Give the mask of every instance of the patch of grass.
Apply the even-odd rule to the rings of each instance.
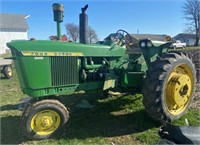
[[[175,51],[188,51],[195,50],[200,50],[200,46],[191,46],[187,47],[183,48],[185,49],[179,48],[175,49]],[[174,51],[173,49],[174,48],[170,49],[170,51]]]
[[[183,50],[187,49],[185,50],[192,50],[190,49],[195,50],[200,50],[200,46],[189,46],[191,47],[187,47]]]
[[[19,84],[15,73],[11,79],[5,79],[1,73],[0,86],[0,105],[1,129],[1,143],[4,144],[13,144],[20,143],[23,139],[22,133],[21,133],[19,125],[20,125],[20,121],[21,111],[17,110],[17,104],[19,100],[20,99],[24,97],[19,87]]]
[[[117,97],[112,97],[104,99],[92,98],[87,96],[83,99],[87,99],[91,104],[95,106],[93,109],[85,109],[73,108],[76,103],[70,106],[71,110],[70,119],[67,125],[63,129],[62,134],[55,136],[56,139],[61,141],[66,144],[92,144],[96,143],[101,144],[110,144],[111,142],[115,144],[120,144],[125,143],[132,144],[155,143],[156,143],[159,138],[155,130],[160,126],[160,123],[155,122],[149,118],[146,114],[144,110],[144,106],[142,104],[142,96],[138,94],[137,95],[133,95]],[[148,134],[152,134],[152,136],[156,136],[158,137],[150,141],[146,140],[140,140],[141,137],[143,132],[146,137]],[[153,128],[154,132],[151,132]],[[77,99],[77,104],[79,101]]]
[[[0,54],[1,59],[2,58],[11,57],[11,53],[10,52],[8,53]]]
[[[110,143],[119,144],[156,144],[159,139],[159,137],[157,133],[161,124],[152,120],[152,119],[148,117],[144,109],[142,102],[142,95],[138,94],[121,96],[115,97],[101,98],[98,96],[92,95],[78,94],[67,96],[63,96],[61,99],[62,102],[65,102],[70,109],[70,118],[67,124],[63,127],[59,134],[55,135],[51,139],[36,141],[31,141],[26,138],[23,134],[20,126],[21,120],[21,111],[17,110],[18,100],[26,96],[21,92],[16,74],[14,72],[14,77],[9,80],[2,77],[0,81],[0,105],[1,113],[0,111],[1,123],[1,144],[112,144]],[[200,124],[199,111],[198,109],[190,109],[186,115],[179,120],[174,122],[175,124],[184,125],[184,119],[187,118],[190,124],[195,125]],[[94,108],[90,109],[81,109],[76,107],[77,104],[81,102],[82,99],[89,101],[90,104],[94,105]]]

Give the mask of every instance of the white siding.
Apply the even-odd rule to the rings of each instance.
[[[9,29],[4,30],[6,29],[2,30],[0,30],[0,54],[2,54],[6,52],[6,49],[10,49],[6,46],[6,43],[11,41],[14,40],[27,40],[28,38],[27,31],[18,29],[12,30],[14,29],[9,30]]]

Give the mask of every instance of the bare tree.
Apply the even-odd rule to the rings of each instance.
[[[200,0],[187,0],[183,7],[183,11],[185,16],[184,17],[188,22],[189,20],[188,24],[189,26],[188,30],[193,31],[195,32],[196,38],[195,45],[198,46],[200,37]]]
[[[89,43],[93,43],[97,41],[98,39],[97,33],[96,32],[93,28],[89,26],[88,31],[88,39]]]
[[[65,25],[67,32],[67,33],[74,42],[77,42],[79,38],[79,28],[76,24],[72,23],[69,23]],[[89,43],[92,43],[98,40],[98,37],[95,30],[91,27],[89,25],[88,32],[88,37]]]
[[[73,23],[69,23],[65,25],[67,32],[67,33],[74,42],[77,42],[79,37],[79,27],[75,24]]]
[[[185,33],[188,34],[195,34],[195,32],[194,28],[188,27],[182,31]]]

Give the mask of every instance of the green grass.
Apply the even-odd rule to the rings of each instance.
[[[200,50],[200,46],[192,46],[184,48],[187,50],[192,50],[190,49],[196,50]]]
[[[0,102],[1,132],[1,144],[112,144],[110,143],[119,144],[156,144],[159,139],[159,137],[157,133],[161,124],[152,120],[152,119],[148,117],[144,109],[142,102],[142,97],[140,94],[120,96],[116,97],[101,98],[95,95],[75,94],[77,95],[66,96],[62,97],[62,101],[65,102],[70,109],[70,118],[68,122],[62,129],[60,133],[54,136],[50,139],[38,141],[31,141],[26,138],[23,134],[20,125],[21,121],[21,116],[22,112],[17,109],[18,101],[22,98],[26,96],[21,92],[16,74],[14,72],[14,77],[9,80],[2,77],[0,81]],[[200,125],[199,110],[192,107],[187,114],[177,121],[174,122],[175,124],[184,125],[184,120],[186,117],[191,125]],[[83,99],[88,101],[95,107],[91,109],[80,109],[75,106]]]
[[[179,48],[175,49],[175,51],[187,51],[196,50],[200,50],[200,46],[191,46],[187,47],[183,48],[185,49]],[[169,51],[174,51],[173,47],[172,49],[169,49]]]

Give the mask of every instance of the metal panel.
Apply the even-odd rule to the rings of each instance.
[[[74,84],[78,84],[79,82],[78,68],[77,63],[77,57],[64,57],[58,56],[60,57],[51,57],[51,72],[52,86],[61,86]]]

